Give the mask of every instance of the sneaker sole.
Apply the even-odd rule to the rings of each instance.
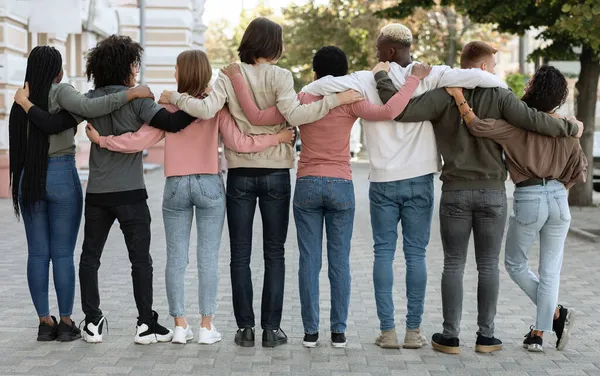
[[[537,344],[529,345],[525,345],[525,344],[522,346],[530,352],[538,353],[543,352],[543,347]]]
[[[269,342],[262,342],[262,347],[269,348],[274,348],[283,345],[287,344],[288,342],[286,339],[285,341]]]
[[[412,344],[404,343],[402,346],[402,348],[407,349],[420,349],[425,345],[421,344]]]
[[[42,342],[48,342],[55,341],[56,339],[56,337],[48,336],[38,336],[37,339],[37,341]]]
[[[161,335],[155,334],[155,335],[157,342],[161,342],[162,343],[167,342],[171,342],[173,338],[173,333],[172,333],[165,335]],[[192,338],[193,340],[193,337]]]
[[[562,335],[561,339],[558,343],[556,348],[560,351],[564,349],[567,345],[569,340],[571,330],[572,330],[575,320],[576,315],[576,311],[573,309],[568,309],[567,314],[567,316],[565,322],[565,328]]]
[[[401,346],[399,344],[395,345],[387,345],[379,343],[376,342],[375,345],[381,348],[386,349],[394,349],[396,350],[401,348]]]
[[[302,343],[304,347],[309,348],[315,348],[319,342],[320,341],[313,342],[309,342],[303,341]]]
[[[61,342],[68,342],[77,340],[83,337],[80,334],[75,336],[65,335],[59,335],[56,339],[56,341]]]
[[[176,344],[186,344],[194,338],[192,334],[191,336],[186,336],[185,341],[175,340],[174,337],[171,341],[171,343]]]
[[[216,338],[209,340],[199,340],[198,343],[202,345],[209,345],[214,344],[221,341],[222,339],[222,337],[218,338]]]
[[[237,345],[241,347],[254,347],[255,345],[255,341],[234,341],[236,345]]]
[[[332,347],[337,348],[345,348],[347,346],[347,342],[339,343],[331,342]]]
[[[489,346],[483,345],[476,345],[475,350],[476,352],[481,353],[490,353],[502,350],[502,345],[493,345]]]
[[[432,342],[432,347],[436,350],[443,353],[456,355],[460,354],[460,348],[458,347],[454,347],[441,345],[434,342]]]
[[[141,345],[147,345],[157,343],[158,341],[155,335],[147,335],[149,336],[139,337],[135,337],[134,339],[134,343]]]

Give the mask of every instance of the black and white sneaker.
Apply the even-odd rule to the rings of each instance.
[[[136,334],[134,339],[134,343],[146,345],[159,342],[170,342],[173,337],[173,331],[164,327],[158,323],[158,316],[157,312],[153,311],[153,317],[150,323],[142,323],[138,321],[136,329]]]
[[[567,345],[569,340],[570,334],[574,324],[576,313],[575,309],[565,308],[561,305],[559,305],[559,317],[553,321],[553,330],[556,334],[557,340],[556,346],[557,350],[563,350]]]
[[[67,342],[76,340],[81,338],[81,331],[75,324],[71,319],[70,324],[66,323],[65,321],[61,320],[57,328],[57,336],[56,340],[60,342]]]
[[[533,330],[534,330],[533,326],[530,327],[530,332],[524,336],[526,337],[525,338],[523,342],[523,347],[529,351],[532,352],[543,352],[543,341],[542,337],[533,334]]]
[[[317,333],[313,334],[309,334],[305,333],[303,341],[303,346],[309,348],[315,348],[316,346],[319,342],[319,334]]]
[[[331,343],[334,348],[345,348],[347,344],[347,341],[344,333],[331,333]]]
[[[38,329],[37,341],[41,341],[45,342],[50,341],[54,341],[57,337],[57,329],[58,325],[57,320],[54,316],[50,316],[55,324],[52,326],[45,323],[40,322]]]
[[[102,317],[94,319],[86,317],[84,326],[81,332],[83,340],[88,343],[101,343],[103,340],[103,329],[105,322],[108,328],[108,323],[105,317],[101,316]]]

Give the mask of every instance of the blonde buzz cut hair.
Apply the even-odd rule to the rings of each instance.
[[[381,30],[381,35],[388,40],[394,42],[409,46],[412,44],[413,38],[412,34],[409,28],[402,24],[393,23],[384,26]]]

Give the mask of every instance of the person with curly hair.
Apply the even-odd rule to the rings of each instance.
[[[447,90],[454,98],[469,130],[474,136],[488,138],[500,145],[504,151],[511,178],[515,185],[513,212],[510,217],[505,249],[505,267],[511,278],[521,288],[537,307],[536,321],[525,338],[523,346],[532,352],[543,352],[543,333],[554,331],[557,337],[556,348],[561,351],[566,347],[575,317],[575,310],[558,305],[560,275],[564,251],[564,245],[571,219],[567,190],[575,184],[586,180],[588,162],[577,138],[571,137],[554,138],[514,127],[504,120],[479,119],[466,101],[461,89],[452,88]],[[563,105],[568,95],[567,81],[560,71],[551,66],[542,66],[529,81],[522,99],[529,107],[557,116],[554,112]],[[528,255],[539,233],[540,239],[538,277],[532,272],[528,262]]]
[[[102,252],[110,230],[116,218],[119,223],[124,236],[132,268],[133,291],[138,311],[138,317],[134,342],[144,344],[170,341],[174,333],[158,323],[158,314],[152,310],[153,296],[152,284],[153,272],[150,250],[150,213],[146,202],[147,198],[143,174],[142,152],[128,154],[113,152],[93,144],[90,151],[89,176],[85,201],[85,215],[84,238],[79,268],[82,308],[86,316],[82,336],[86,342],[94,343],[103,342],[103,329],[106,319],[99,307],[98,272]],[[143,48],[128,37],[113,35],[98,43],[87,55],[86,72],[88,80],[92,80],[96,88],[85,95],[89,98],[96,98],[111,94],[122,93],[135,85]],[[170,112],[154,102],[153,98],[137,98],[110,114],[85,118],[74,115],[76,122],[87,120],[93,123],[100,135],[110,135],[136,131],[145,123],[168,132],[177,132],[185,128],[196,119],[182,111]]]
[[[134,98],[147,96],[151,94],[147,87],[140,87],[94,99],[87,98],[67,83],[61,83],[63,77],[62,58],[59,51],[49,46],[37,46],[30,52],[27,63],[24,87],[17,90],[9,119],[10,165],[13,205],[16,217],[22,216],[24,222],[28,247],[27,276],[30,293],[40,321],[37,341],[71,341],[81,337],[80,331],[71,320],[75,291],[75,274],[73,256],[82,213],[82,191],[75,163],[75,130],[78,123],[70,113],[86,116],[101,116],[116,110]],[[60,323],[50,314],[48,290],[50,261],[52,265],[54,281],[60,316]]]

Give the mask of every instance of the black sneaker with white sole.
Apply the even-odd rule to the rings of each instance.
[[[342,348],[346,347],[347,343],[347,339],[346,338],[345,333],[331,333],[331,343],[334,348]]]
[[[305,333],[302,343],[304,347],[310,348],[314,348],[319,342],[319,335],[318,333],[312,334]]]
[[[160,342],[170,342],[173,337],[173,331],[164,327],[158,323],[158,313],[153,310],[153,317],[151,321],[147,323],[145,323],[138,321],[136,329],[136,334],[134,338],[134,343],[145,345]]]
[[[71,319],[70,324],[65,322],[66,321],[61,320],[57,328],[57,336],[56,340],[60,342],[67,342],[76,340],[82,337],[81,335],[81,331],[75,324]]]
[[[576,313],[574,309],[565,308],[561,305],[558,306],[559,312],[559,317],[553,321],[553,331],[555,332],[557,339],[556,346],[557,350],[563,350],[567,345],[569,340],[570,334],[574,324]]]
[[[97,318],[90,318],[86,317],[84,321],[86,323],[81,331],[83,340],[88,343],[101,343],[103,340],[103,330],[105,323],[108,329],[108,323],[105,317],[103,316]]]
[[[57,337],[57,329],[58,325],[57,320],[54,316],[50,316],[55,324],[51,326],[46,323],[40,322],[38,329],[37,341],[41,341],[45,342],[50,341],[54,341]]]
[[[532,352],[543,352],[543,341],[542,337],[533,334],[533,326],[531,326],[530,329],[529,333],[525,335],[525,338],[523,342],[523,347],[529,351]]]

